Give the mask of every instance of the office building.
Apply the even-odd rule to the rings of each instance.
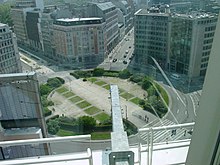
[[[133,68],[142,68],[149,64],[153,64],[151,58],[151,57],[155,58],[161,67],[166,70],[177,73],[186,75],[189,79],[186,81],[192,82],[193,80],[197,80],[201,78],[204,78],[208,64],[209,58],[210,53],[215,32],[215,28],[217,20],[217,15],[209,13],[209,14],[201,12],[190,12],[186,14],[178,14],[172,13],[171,15],[169,8],[165,8],[165,12],[161,12],[158,8],[152,8],[148,10],[140,10],[136,13],[135,30],[135,48],[134,53],[135,55]]]
[[[160,12],[159,8],[158,8],[153,7],[148,10],[141,10],[141,9],[135,13],[134,34],[135,32],[134,41],[134,45],[135,49],[134,51],[135,57],[134,55],[135,68],[139,68],[147,66],[150,62],[151,65],[152,63],[151,57],[154,57],[158,62],[161,66],[162,68],[166,68],[168,63],[169,63],[168,59],[170,39],[171,22],[170,19],[171,19],[170,14],[168,9],[163,13]]]
[[[103,18],[104,21],[106,25],[105,28],[105,37],[106,35],[105,41],[107,45],[107,53],[111,52],[112,49],[116,46],[118,42],[119,34],[118,17],[116,7],[112,2],[107,2],[103,3],[89,3],[88,8],[88,17],[96,17]]]
[[[39,88],[36,73],[32,72],[28,73],[1,74],[0,77],[0,128],[1,141],[19,140],[26,139],[33,139],[47,137],[46,125],[43,115],[41,103],[39,95]],[[10,159],[23,157],[30,156],[35,156],[44,155],[49,153],[48,146],[44,144],[32,146],[31,145],[19,146],[8,146],[1,149],[0,154],[0,158],[5,159]]]
[[[53,48],[55,52],[55,56],[63,66],[67,66],[71,68],[91,68],[95,67],[103,61],[106,50],[105,34],[105,30],[106,25],[102,18],[74,18],[70,19],[66,18],[67,19],[57,19],[53,24],[53,31],[52,29],[53,37],[52,39],[53,43]]]
[[[49,58],[51,59],[55,59],[55,51],[52,47],[52,31],[53,23],[56,19],[63,18],[72,18],[72,14],[70,10],[64,5],[62,6],[46,6],[41,14],[40,28],[41,30],[40,38],[41,36],[43,43],[43,52],[44,56]]]
[[[8,25],[0,23],[0,74],[17,73],[22,72],[21,64],[18,49],[16,37],[12,32],[9,27]]]
[[[191,81],[196,78],[203,77],[205,76],[208,64],[210,53],[215,32],[216,25],[217,21],[217,14],[210,14],[197,12],[193,12],[189,14],[176,14],[172,15],[171,41],[170,62],[170,71],[179,73],[187,75]]]
[[[28,12],[33,11],[35,7],[41,11],[43,11],[44,6],[43,4],[43,0],[16,0],[16,5],[11,10],[11,16],[13,21],[14,27],[14,31],[17,37],[17,39],[19,46],[26,45],[24,46],[29,46],[30,44],[29,42],[32,42],[31,44],[33,44],[33,40],[29,41],[29,35],[30,36],[27,31],[26,22],[27,11]],[[35,11],[35,15],[34,17],[36,18],[36,13]],[[36,21],[37,20],[35,18],[35,23]]]

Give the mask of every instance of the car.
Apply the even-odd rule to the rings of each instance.
[[[173,79],[178,80],[180,79],[180,75],[179,75],[175,73],[173,73],[173,75],[172,73],[170,77]]]
[[[128,47],[131,48],[131,46]]]
[[[127,60],[126,62],[124,59],[123,64],[127,64]]]
[[[126,56],[128,55],[124,55],[124,58],[128,57]]]
[[[128,54],[129,52],[129,50],[126,50],[125,53]]]
[[[113,59],[113,62],[116,62],[117,60],[118,59]]]

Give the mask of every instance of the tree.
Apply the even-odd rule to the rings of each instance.
[[[77,123],[79,126],[80,127],[85,131],[91,131],[96,125],[96,121],[93,117],[87,116],[81,116],[83,117],[79,117],[77,121]]]
[[[142,89],[147,90],[152,84],[151,83],[151,79],[147,77],[145,77],[142,83]]]
[[[148,96],[151,96],[156,95],[157,92],[156,91],[153,85],[151,86],[147,89]]]
[[[119,72],[119,78],[124,79],[128,79],[131,75],[131,74],[128,69],[124,69],[124,70]]]
[[[62,82],[57,78],[51,78],[47,80],[48,87],[49,86],[53,88],[57,88],[61,86],[62,84]]]
[[[42,84],[41,86],[40,84],[40,92],[41,96],[49,94],[52,90],[52,88],[46,84]]]
[[[143,80],[143,76],[141,75],[132,75],[129,80],[135,83],[139,83],[140,82]]]
[[[145,100],[140,100],[139,103],[139,105],[143,106],[144,104],[145,106]]]
[[[60,128],[58,119],[53,119],[55,120],[49,120],[49,122],[47,124],[48,131],[49,133],[54,135],[55,134],[59,131]]]
[[[13,26],[13,22],[11,18],[11,13],[10,12],[11,8],[9,4],[2,4],[4,5],[0,5],[0,22],[6,24],[8,24],[11,28]]]
[[[104,72],[105,72],[103,68],[95,68],[93,71],[93,76],[103,76]]]

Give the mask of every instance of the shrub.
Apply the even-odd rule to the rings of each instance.
[[[142,89],[147,90],[151,85],[152,87],[151,79],[147,77],[146,76],[143,80],[142,85]]]
[[[47,124],[48,131],[49,133],[54,135],[55,134],[59,131],[60,128],[59,123],[57,119],[53,120],[49,120],[49,122]]]
[[[60,81],[61,80],[57,78],[57,77],[55,78],[51,78],[47,80],[47,85],[54,89],[55,88],[57,88],[61,86],[62,84],[62,82]]]
[[[43,112],[45,117],[50,116],[52,113],[53,112],[46,107],[43,107]]]
[[[131,75],[131,74],[128,69],[124,69],[124,70],[119,72],[119,78],[124,79],[128,79]]]
[[[135,83],[139,83],[142,82],[143,78],[143,76],[139,75],[132,75],[129,80]]]
[[[40,92],[41,96],[46,95],[48,95],[53,89],[49,86],[47,84],[43,84],[41,85],[40,86]]]
[[[81,78],[80,77],[79,75],[74,72],[72,72],[69,74],[77,79]]]
[[[104,72],[105,72],[103,68],[95,68],[93,71],[93,76],[98,76],[96,77],[100,76],[103,76]]]

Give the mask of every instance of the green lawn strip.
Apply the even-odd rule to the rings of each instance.
[[[137,97],[134,98],[128,101],[130,101],[134,103],[134,104],[139,105],[139,102],[143,99],[141,99]]]
[[[86,101],[83,101],[77,104],[76,105],[82,109],[87,107],[92,105]]]
[[[102,122],[107,120],[110,119],[110,116],[107,114],[103,112],[102,113],[95,115],[94,118],[99,121]]]
[[[71,97],[75,95],[74,93],[69,91],[69,92],[62,94],[63,96],[67,98]]]
[[[93,83],[97,81],[97,78],[91,77],[93,78],[88,78],[87,80]]]
[[[124,93],[120,95],[120,96],[126,99],[127,100],[128,100],[134,97],[135,96],[127,92]]]
[[[72,136],[76,135],[76,133],[71,131],[60,129],[59,130],[56,135],[61,136]]]
[[[125,92],[125,90],[120,88],[119,89],[119,94],[123,94],[121,93]]]
[[[102,87],[108,90],[110,90],[110,85],[108,84],[103,86]]]
[[[102,86],[108,84],[105,82],[100,80],[100,81],[95,82],[96,85]]]
[[[90,107],[84,110],[87,114],[92,115],[97,113],[101,111],[101,110],[96,107],[92,106],[93,107]]]
[[[63,93],[68,91],[68,89],[64,87],[60,87],[62,88],[58,88],[56,91],[59,93]]]
[[[78,102],[82,100],[84,100],[78,96],[76,96],[69,99],[69,100],[74,103]]]
[[[155,83],[154,83],[157,88],[160,92],[160,93],[167,105],[169,105],[169,98],[167,93],[159,84]]]
[[[94,132],[92,133],[91,134],[91,139],[94,140],[99,140],[110,139],[111,137],[111,136],[110,132]]]

